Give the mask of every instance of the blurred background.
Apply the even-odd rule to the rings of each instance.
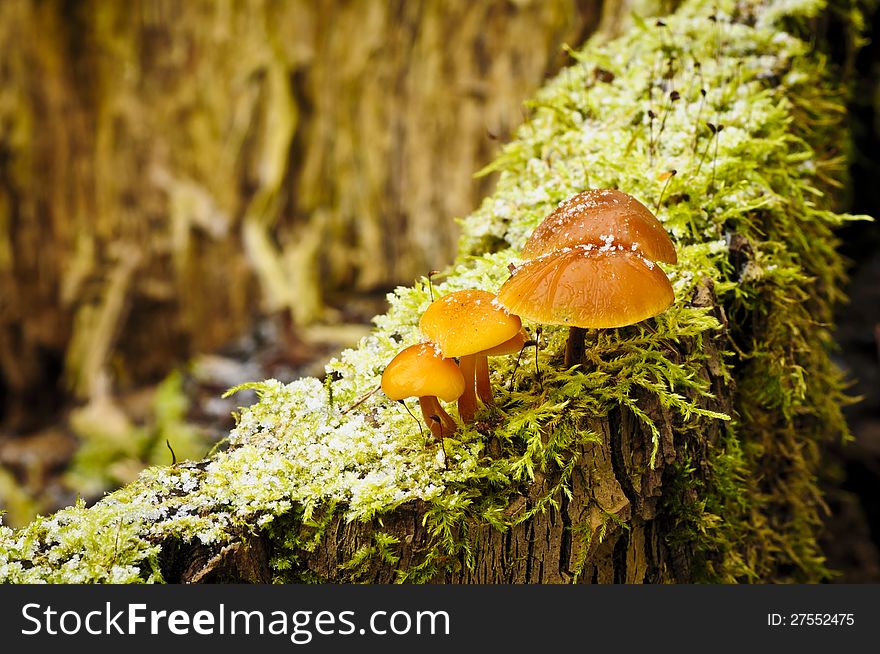
[[[243,393],[223,401],[222,392],[237,383],[270,377],[287,381],[305,375],[321,376],[327,359],[368,332],[370,317],[385,310],[385,294],[453,261],[457,237],[456,219],[469,214],[495,185],[493,176],[476,177],[526,116],[523,103],[546,79],[571,62],[564,46],[578,47],[589,38],[611,38],[628,26],[631,13],[666,14],[676,2],[579,0],[304,0],[235,2],[231,0],[1,0],[0,5],[0,502],[4,523],[15,526],[83,498],[90,501],[136,477],[143,466],[204,457],[233,425],[231,411],[249,400]],[[852,261],[851,303],[839,312],[839,358],[863,401],[847,409],[856,441],[830,454],[826,550],[842,581],[880,581],[880,229],[876,223],[856,223],[842,230],[843,252]],[[834,58],[850,63],[855,87],[850,116],[856,139],[850,206],[840,208],[879,216],[880,49],[872,42],[854,59],[829,27]],[[877,35],[876,7],[868,16]]]

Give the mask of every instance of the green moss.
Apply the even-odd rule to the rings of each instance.
[[[150,414],[145,416],[142,424],[134,424],[122,409],[108,398],[100,397],[72,413],[71,424],[81,443],[70,469],[65,473],[65,485],[84,497],[95,497],[106,491],[129,482],[147,465],[161,465],[175,461],[197,460],[204,456],[210,447],[208,434],[186,421],[190,402],[183,390],[183,377],[179,371],[173,371],[158,385],[152,401]]]
[[[619,187],[653,207],[677,242],[680,264],[666,267],[678,299],[668,311],[642,325],[593,333],[583,370],[560,371],[566,331],[544,327],[538,352],[492,360],[498,407],[480,412],[478,423],[445,442],[449,465],[415,419],[376,390],[385,364],[403,347],[418,341],[417,319],[431,301],[427,283],[397,289],[370,336],[329,364],[327,382],[307,378],[285,385],[273,380],[253,384],[261,399],[242,411],[226,450],[198,463],[148,469],[137,481],[87,509],[79,505],[0,536],[0,577],[9,580],[159,581],[154,562],[159,541],[170,538],[217,544],[258,529],[272,538],[278,581],[322,581],[303,571],[297,556],[316,548],[333,518],[374,524],[374,537],[339,572],[354,581],[372,566],[397,564],[400,545],[381,528],[381,516],[414,499],[424,502],[431,545],[399,575],[402,582],[426,581],[448,566],[473,562],[472,525],[486,523],[502,531],[548,508],[567,488],[581,446],[600,440],[586,425],[624,407],[653,435],[652,466],[660,438],[655,419],[638,398],[652,397],[682,433],[698,436],[722,424],[724,437],[703,452],[680,451],[663,498],[674,538],[699,553],[698,574],[702,581],[817,580],[826,574],[815,540],[821,502],[815,482],[820,442],[845,437],[843,384],[829,357],[831,312],[841,293],[842,267],[832,230],[850,216],[833,213],[830,191],[843,182],[842,95],[823,56],[775,26],[779,16],[801,20],[822,9],[820,1],[756,3],[728,3],[690,2],[663,27],[640,23],[633,32],[607,45],[589,45],[529,103],[531,117],[489,169],[501,172],[496,192],[462,222],[460,254],[435,291],[441,293],[467,288],[498,289],[528,234],[558,202],[587,187]],[[703,280],[711,279],[730,326],[720,376],[737,380],[733,416],[718,410],[703,370],[710,357],[700,345],[722,334],[718,317],[689,301]],[[553,487],[523,512],[503,510],[537,475],[560,470]],[[628,524],[607,511],[599,525],[573,524],[573,539],[586,544]],[[709,470],[693,476],[692,464],[698,460]],[[661,174],[677,170],[667,185]],[[498,449],[487,456],[489,437]]]

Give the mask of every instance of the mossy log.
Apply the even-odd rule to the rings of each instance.
[[[628,409],[613,410],[603,419],[594,419],[576,428],[599,436],[579,445],[569,454],[579,462],[564,483],[562,469],[539,471],[521,493],[511,495],[502,513],[513,525],[503,530],[478,520],[463,531],[468,545],[417,580],[434,583],[657,583],[693,580],[699,576],[691,543],[669,541],[676,528],[662,509],[670,475],[667,465],[677,463],[676,447],[687,449],[702,461],[723,440],[721,422],[702,432],[684,435],[682,420],[662,408],[649,394],[639,393],[635,401],[650,415],[659,417],[655,423],[661,435],[657,464],[650,467],[652,436],[649,429]],[[297,579],[378,583],[396,583],[402,571],[417,570],[436,543],[425,518],[430,506],[417,499],[368,522],[349,521],[339,513],[322,526],[319,546],[296,551]],[[161,564],[167,582],[234,582],[265,583],[273,580],[273,541],[266,537],[250,537],[232,547],[184,547],[165,549]],[[705,366],[701,371],[718,400],[711,403],[713,409],[730,413],[733,379],[723,374],[723,354],[709,341]],[[692,305],[720,312],[709,281],[698,289]],[[390,561],[378,555],[377,539],[403,545]],[[694,487],[708,483],[711,467],[705,466],[690,473]],[[304,540],[314,539],[313,527],[293,523],[288,526]],[[531,511],[537,504],[547,505],[546,511]],[[533,514],[520,522],[516,517]]]
[[[465,220],[456,263],[431,288],[426,280],[397,290],[370,335],[327,365],[327,378],[254,382],[260,400],[242,411],[224,449],[205,460],[149,469],[135,482],[88,507],[81,504],[0,535],[0,577],[13,581],[552,582],[702,582],[819,581],[829,574],[816,541],[823,505],[817,482],[823,444],[846,439],[844,383],[830,359],[832,307],[840,300],[843,267],[833,229],[853,217],[835,210],[846,179],[845,74],[823,52],[814,31],[830,11],[823,2],[692,2],[660,22],[640,22],[618,41],[589,45],[529,103],[531,117],[490,168],[500,173],[496,192]],[[670,309],[642,324],[589,332],[584,365],[564,369],[565,328],[525,324],[538,344],[522,356],[492,359],[497,406],[480,409],[475,422],[438,447],[408,412],[376,391],[383,368],[399,349],[419,341],[418,320],[434,294],[469,288],[498,289],[528,234],[557,203],[583,189],[620,187],[653,208],[676,243],[680,263],[665,267],[677,296]],[[854,41],[859,12],[852,6],[832,22]]]

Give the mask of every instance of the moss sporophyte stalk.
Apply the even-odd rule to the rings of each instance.
[[[663,515],[664,546],[692,553],[689,581],[818,580],[827,574],[816,541],[821,500],[815,481],[821,443],[847,436],[840,408],[846,400],[841,379],[830,358],[832,308],[840,298],[843,269],[833,228],[854,217],[832,211],[833,191],[845,182],[845,157],[834,144],[846,143],[842,122],[825,118],[843,113],[843,89],[824,56],[795,34],[802,24],[826,8],[824,2],[787,0],[775,2],[689,2],[660,26],[644,20],[616,41],[572,51],[574,61],[528,103],[530,117],[487,170],[500,172],[496,191],[463,221],[458,257],[437,289],[440,298],[467,289],[500,290],[533,230],[559,203],[589,189],[621,189],[651,209],[676,246],[677,262],[661,264],[676,301],[645,323],[589,331],[582,366],[563,366],[567,327],[543,325],[533,365],[516,365],[516,357],[495,357],[488,369],[495,396],[445,440],[445,451],[426,446],[421,424],[377,388],[386,365],[404,348],[422,342],[418,321],[433,302],[426,282],[396,289],[370,335],[329,363],[325,379],[253,382],[260,401],[240,411],[226,449],[201,462],[146,469],[136,481],[87,508],[81,503],[16,530],[0,530],[0,579],[11,582],[162,582],[161,551],[167,542],[218,545],[257,533],[271,540],[277,581],[325,581],[302,564],[336,520],[366,525],[372,534],[331,577],[353,581],[377,566],[394,566],[399,581],[430,581],[455,566],[474,566],[480,526],[503,532],[559,507],[578,482],[582,490],[607,483],[603,477],[575,472],[592,469],[579,453],[604,451],[602,425],[626,415],[634,432],[646,433],[648,454],[621,498],[594,491],[566,530],[575,554],[567,564],[576,580],[602,541],[621,531],[637,531],[636,514],[649,482],[663,485],[642,515]],[[381,525],[398,509],[418,503],[430,540],[404,558],[407,542]],[[728,384],[727,405],[712,384]],[[663,467],[662,480],[650,476],[654,465]],[[536,324],[524,318],[523,326],[535,335]]]

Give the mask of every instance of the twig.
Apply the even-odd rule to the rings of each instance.
[[[341,415],[344,415],[364,402],[368,399],[379,390],[382,386],[376,386],[375,388],[365,395],[352,405],[346,409],[341,412]]]

